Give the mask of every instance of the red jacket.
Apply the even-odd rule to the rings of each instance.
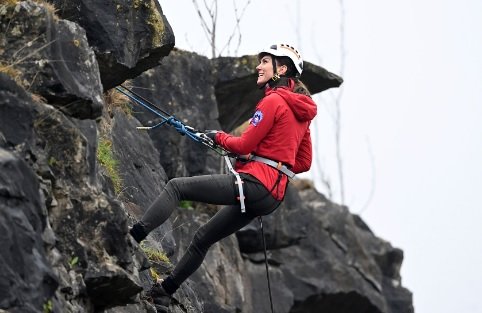
[[[312,147],[309,126],[317,111],[316,105],[310,97],[292,92],[294,85],[293,81],[289,79],[289,87],[279,87],[272,89],[268,87],[265,90],[265,96],[257,105],[248,127],[239,138],[223,132],[218,132],[215,138],[216,142],[224,148],[239,155],[246,155],[252,153],[275,161],[279,161],[286,165],[296,174],[310,170],[312,159]],[[247,173],[257,178],[268,190],[272,189],[278,178],[278,171],[263,163],[254,161],[245,163],[237,161],[235,167],[236,171],[240,173]],[[283,199],[288,178],[282,174],[282,178],[277,188],[275,187],[272,193],[275,198],[279,200]]]

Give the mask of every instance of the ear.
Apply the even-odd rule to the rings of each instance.
[[[286,74],[287,70],[287,66],[286,65],[282,65],[277,67],[277,72],[279,75],[283,75]]]

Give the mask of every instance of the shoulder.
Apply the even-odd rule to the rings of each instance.
[[[260,102],[259,101],[258,107],[271,106],[269,107],[273,108],[285,105],[286,103],[285,99],[279,94],[274,91],[273,91],[263,97]]]

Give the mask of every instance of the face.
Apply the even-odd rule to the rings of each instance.
[[[260,60],[260,62],[256,69],[258,73],[257,84],[258,86],[262,86],[266,84],[274,75],[272,59],[271,55],[264,55]],[[286,66],[282,65],[284,66],[277,66],[277,73],[280,75],[286,74],[285,73],[287,69]]]
[[[260,59],[259,64],[256,68],[256,69],[258,73],[257,84],[258,86],[262,86],[266,84],[273,76],[274,75],[272,61],[272,57],[269,55],[265,55]]]

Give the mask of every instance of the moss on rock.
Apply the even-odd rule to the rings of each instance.
[[[154,1],[155,0],[151,0],[150,3],[145,2],[145,4],[149,11],[149,15],[147,20],[147,24],[151,27],[153,33],[152,36],[152,45],[155,47],[161,46],[163,33],[164,33],[165,29],[164,21]]]

